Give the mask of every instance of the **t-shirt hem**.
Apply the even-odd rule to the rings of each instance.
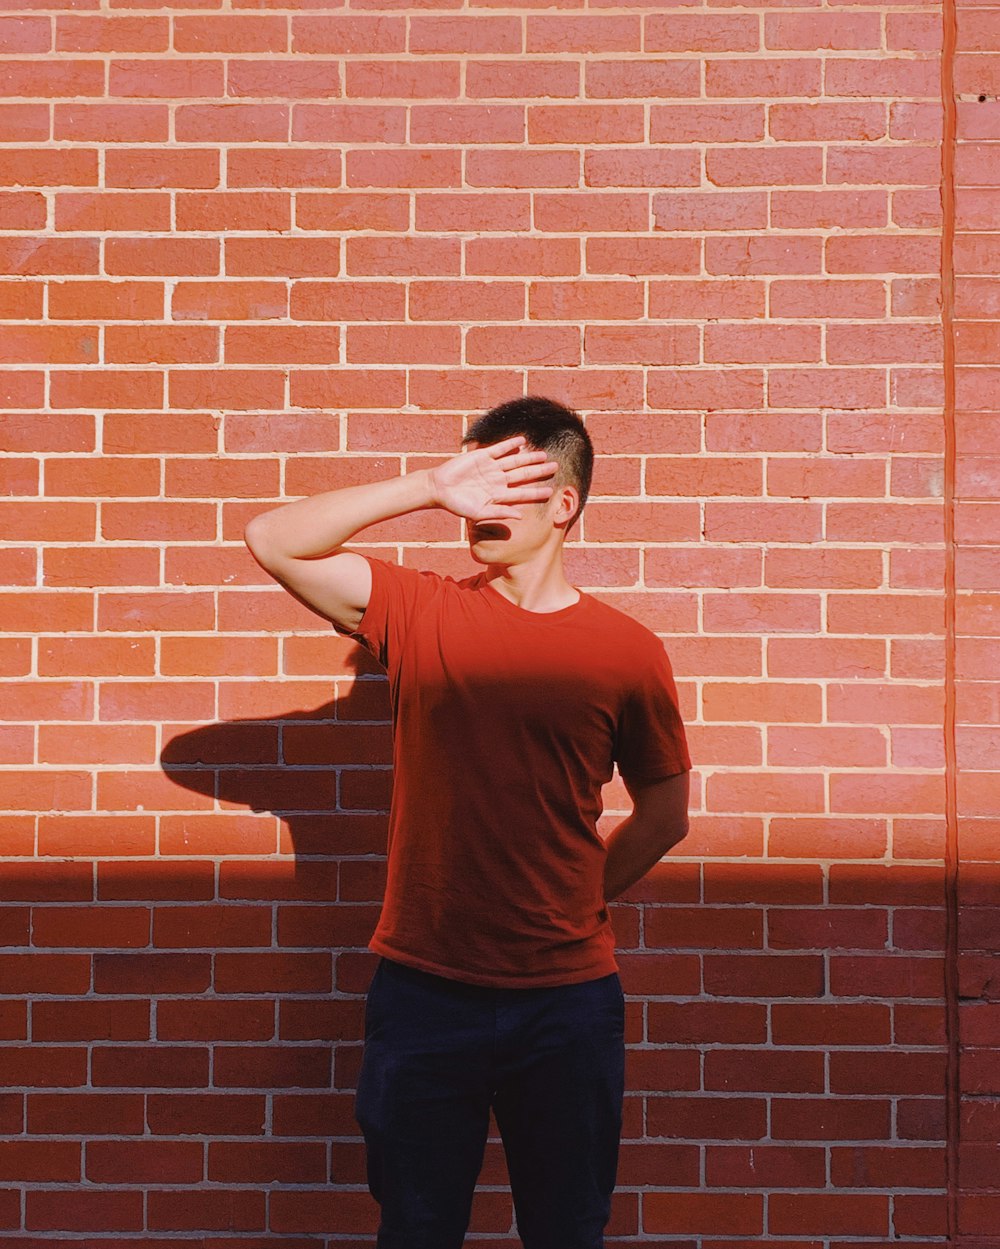
[[[428,973],[464,983],[499,988],[541,988],[580,983],[608,975],[619,970],[614,954],[610,952],[597,963],[589,964],[583,968],[533,975],[499,975],[449,967],[394,948],[384,942],[373,938],[368,948],[378,955]]]

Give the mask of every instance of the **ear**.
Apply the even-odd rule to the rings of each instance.
[[[555,494],[557,501],[553,515],[553,523],[560,527],[565,526],[576,513],[579,505],[579,493],[575,486],[565,484],[556,490]]]

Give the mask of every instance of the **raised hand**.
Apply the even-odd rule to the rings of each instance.
[[[456,515],[478,522],[518,519],[523,515],[517,504],[545,502],[551,496],[554,488],[551,481],[558,469],[558,462],[547,459],[545,451],[525,449],[527,441],[522,434],[503,441],[454,456],[428,472],[435,503]]]

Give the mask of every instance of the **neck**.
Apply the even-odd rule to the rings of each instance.
[[[580,594],[565,578],[561,549],[548,558],[541,558],[517,565],[495,565],[489,571],[488,578],[494,589],[503,594],[518,606],[528,611],[545,612],[555,611],[572,605],[580,600]]]

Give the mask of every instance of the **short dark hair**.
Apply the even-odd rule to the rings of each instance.
[[[555,481],[572,485],[578,490],[580,500],[578,509],[566,527],[568,531],[579,517],[590,491],[594,455],[592,442],[581,418],[575,411],[553,400],[540,396],[528,395],[496,406],[474,421],[462,441],[463,445],[473,442],[483,445],[490,445],[519,434],[524,436],[532,448],[544,451],[561,465]]]

